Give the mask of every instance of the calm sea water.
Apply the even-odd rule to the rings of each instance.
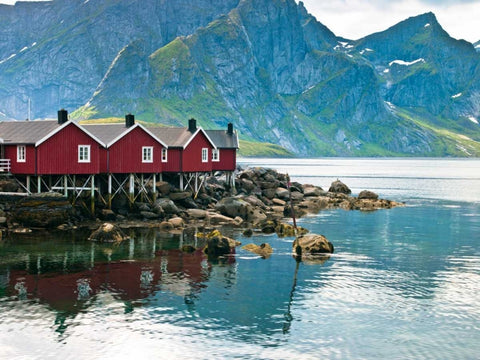
[[[180,253],[179,244],[198,241],[191,234],[169,235],[150,230],[135,232],[134,239],[115,247],[89,243],[83,233],[66,236],[43,235],[10,237],[0,243],[0,359],[213,359],[479,359],[480,350],[480,160],[392,159],[336,159],[288,160],[259,159],[242,161],[246,164],[272,167],[288,173],[293,180],[327,187],[339,177],[357,193],[364,189],[374,190],[383,197],[406,202],[406,207],[366,213],[340,210],[326,211],[301,219],[299,225],[326,236],[335,245],[336,253],[323,263],[296,263],[291,256],[291,238],[261,235],[245,238],[239,233],[228,233],[245,244],[270,242],[275,253],[268,259],[261,259],[238,248],[235,255],[225,261],[212,263],[199,251],[192,254]]]

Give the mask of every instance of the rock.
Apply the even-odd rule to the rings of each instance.
[[[321,188],[313,186],[304,186],[304,196],[307,197],[315,197],[324,195],[325,191],[324,192]]]
[[[4,216],[0,216],[0,225],[5,225],[7,222],[7,218]]]
[[[187,198],[180,200],[178,200],[179,205],[184,207],[188,209],[198,209],[199,207],[197,203],[191,197],[187,197]]]
[[[243,235],[247,237],[251,237],[253,234],[253,230],[249,228],[250,229],[246,229],[243,231]]]
[[[275,198],[276,194],[276,189],[274,188],[268,188],[270,189],[266,189],[262,190],[262,195],[266,197],[268,199],[273,200]]]
[[[208,219],[211,225],[226,224],[233,224],[235,223],[235,219],[233,219],[227,216],[219,214],[213,213],[214,214],[209,214]]]
[[[367,190],[364,190],[360,192],[358,196],[358,199],[374,199],[374,200],[378,199],[378,194],[375,193],[371,191]]]
[[[260,199],[253,195],[250,195],[246,197],[245,196],[244,200],[249,203],[253,206],[262,208],[263,209],[267,208],[266,207],[265,205]]]
[[[60,194],[56,195],[50,194],[40,194],[23,198],[14,205],[11,214],[11,221],[16,222],[25,226],[30,227],[53,228],[61,224],[71,222],[70,220],[73,215],[73,210],[72,206],[68,200]]]
[[[88,240],[102,242],[113,242],[117,243],[129,238],[118,226],[110,223],[104,223],[96,230],[91,234]]]
[[[240,217],[238,216],[233,219],[235,224],[236,225],[238,226],[242,224],[245,221]]]
[[[153,211],[160,214],[160,213],[164,213],[168,215],[178,214],[179,213],[179,209],[178,208],[172,200],[164,198],[162,198],[156,200],[153,206]]]
[[[170,231],[174,229],[174,225],[170,222],[168,221],[164,221],[159,224],[159,229],[162,231]]]
[[[168,222],[175,228],[183,228],[185,225],[185,223],[183,219],[179,217],[175,217],[168,220]]]
[[[230,254],[231,250],[230,244],[226,238],[219,236],[215,236],[215,237],[208,239],[207,240],[207,245],[204,251],[209,257],[216,257]]]
[[[163,181],[159,181],[156,183],[157,191],[163,195],[167,195],[170,193],[172,186],[167,182]]]
[[[295,239],[292,245],[294,254],[298,256],[309,254],[309,255],[334,253],[334,247],[323,235],[313,234],[308,234],[299,236]]]
[[[159,219],[160,217],[160,215],[154,212],[148,211],[141,211],[140,214],[142,217],[148,220],[152,220]]]
[[[328,191],[334,193],[336,193],[351,194],[351,190],[349,189],[347,185],[346,185],[342,182],[339,180],[333,181]]]
[[[149,204],[141,202],[136,202],[135,204],[138,211],[140,212],[147,211],[151,211]]]
[[[224,215],[229,217],[234,218],[238,216],[247,221],[252,218],[253,213],[253,209],[252,205],[245,201],[241,199],[232,197],[228,197],[221,200],[215,205],[215,209]]]
[[[116,215],[112,210],[108,209],[102,209],[102,210],[99,216],[100,218],[101,219],[105,221],[113,221],[116,219]]]
[[[252,244],[248,244],[242,247],[242,249],[249,251],[261,256],[261,257],[266,259],[270,257],[273,252],[273,250],[271,246],[267,243],[263,243],[260,245]]]
[[[276,189],[276,197],[281,199],[288,200],[289,198],[289,190],[281,187],[280,187]]]
[[[196,209],[188,209],[187,212],[188,215],[193,218],[198,219],[205,219],[207,216],[207,212],[206,210]]]
[[[192,193],[189,191],[186,191],[182,192],[173,192],[169,194],[169,198],[174,201],[177,201],[186,199],[190,197],[190,198],[192,197]]]
[[[277,198],[273,198],[275,199],[272,199],[272,201],[275,205],[282,206],[282,207],[285,206],[286,202],[283,200]]]
[[[276,228],[275,226],[275,231],[279,237],[284,237],[300,235],[308,233],[308,229],[307,231],[306,229],[301,227],[297,227],[297,229],[292,225],[285,223],[277,223]]]
[[[248,192],[250,192],[254,190],[256,186],[255,185],[252,181],[245,178],[242,178],[240,181],[240,186]]]
[[[13,180],[0,180],[0,192],[17,192],[19,189],[19,185]]]
[[[304,198],[304,194],[298,191],[295,191],[291,192],[291,195],[292,201],[300,201]]]

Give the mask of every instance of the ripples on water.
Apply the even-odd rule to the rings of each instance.
[[[334,210],[303,218],[298,223],[314,232],[326,235],[335,245],[336,253],[323,263],[297,265],[290,255],[292,239],[257,234],[248,239],[237,233],[230,234],[245,244],[268,242],[274,247],[274,255],[266,260],[237,248],[236,254],[221,262],[210,262],[201,251],[186,255],[179,251],[179,241],[200,245],[196,239],[187,235],[181,238],[152,231],[135,233],[135,239],[116,247],[88,243],[85,239],[88,234],[76,234],[72,237],[47,235],[10,238],[0,243],[0,358],[57,359],[116,359],[120,358],[165,359],[235,359],[439,359],[476,359],[480,351],[480,210],[475,191],[480,188],[480,173],[472,177],[472,163],[447,161],[445,177],[437,168],[444,163],[413,163],[412,172],[423,175],[430,168],[435,169],[435,179],[425,180],[431,187],[412,190],[412,176],[403,162],[394,162],[400,173],[394,187],[388,180],[377,179],[378,188],[363,186],[373,181],[358,173],[375,174],[376,170],[390,174],[383,159],[378,170],[374,168],[371,160],[346,160],[336,168],[330,163],[330,173],[348,173],[344,166],[357,166],[350,169],[353,176],[344,182],[377,191],[383,188],[407,201],[407,207],[369,213]],[[287,168],[295,181],[306,172],[326,173],[325,166],[276,164]],[[457,190],[459,178],[468,182],[473,199],[467,202],[448,201]],[[310,182],[325,185],[326,177],[309,175]]]

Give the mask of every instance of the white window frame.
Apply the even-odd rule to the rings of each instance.
[[[220,160],[220,150],[218,149],[212,149],[212,162],[219,162]]]
[[[142,163],[153,163],[153,146],[143,146],[142,149]]]
[[[168,162],[168,149],[166,148],[162,148],[161,161],[165,163]]]
[[[208,148],[202,148],[202,163],[207,163],[208,161]]]
[[[91,146],[89,145],[78,145],[78,162],[81,163],[90,163],[90,158],[91,158],[90,154]]]
[[[24,145],[17,145],[17,162],[21,163],[25,163],[26,161],[26,146]]]

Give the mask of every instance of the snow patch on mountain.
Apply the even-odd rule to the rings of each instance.
[[[394,64],[405,66],[410,66],[415,64],[421,62],[425,63],[425,60],[422,58],[420,58],[411,62],[403,61],[405,60],[394,60],[389,63],[389,66],[391,66]]]

